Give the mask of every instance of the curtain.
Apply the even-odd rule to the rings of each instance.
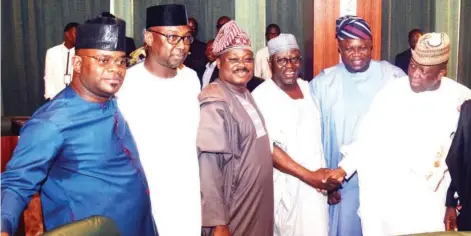
[[[282,33],[289,33],[295,36],[302,53],[303,58],[302,69],[302,78],[310,81],[313,77],[313,21],[314,1],[310,0],[300,0],[296,1],[288,0],[266,0],[266,25],[273,23],[279,25]],[[331,26],[335,28],[335,25]],[[264,34],[265,29],[263,29]]]
[[[98,15],[101,11],[109,11],[110,1],[106,0],[97,1],[93,0],[43,0],[39,1],[31,0],[1,0],[2,32],[2,90],[4,115],[8,116],[19,115],[31,115],[44,101],[44,83],[43,79],[45,54],[47,49],[63,42],[63,29],[66,24],[73,21],[81,23],[88,18]]]
[[[186,6],[188,17],[192,17],[197,20],[199,27],[197,38],[204,42],[214,38],[216,34],[216,23],[218,18],[225,15],[235,19],[235,0],[136,0],[133,1],[134,19],[134,38],[137,46],[143,44],[143,30],[145,29],[146,21],[146,8],[150,6],[165,4],[183,4]]]
[[[238,24],[243,30],[247,32],[251,41],[252,47],[254,54],[260,49],[266,46],[265,37],[265,30],[266,26],[265,21],[266,20],[265,13],[266,13],[265,6],[266,0],[237,0],[235,4],[235,19]]]
[[[450,0],[446,1],[438,0],[434,0],[435,4],[435,27],[434,32],[443,32],[447,33],[450,39],[450,58],[448,62],[447,78],[448,77],[455,80],[457,79],[458,66],[457,62],[458,58],[458,50],[459,44],[458,39],[459,35],[458,35],[460,19],[460,0]]]
[[[393,63],[397,54],[409,48],[408,39],[408,32],[414,28],[418,28],[425,32],[429,32],[435,29],[435,1],[423,0],[383,0],[382,5],[383,12],[382,13],[382,29],[381,56],[382,60],[386,60]]]
[[[470,41],[471,35],[471,2],[468,0],[461,0],[461,4],[459,36],[459,43],[458,62],[457,60],[458,67],[457,80],[471,89],[471,39]]]

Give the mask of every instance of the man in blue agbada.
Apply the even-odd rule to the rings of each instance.
[[[126,123],[116,105],[114,95],[120,88],[126,72],[125,45],[125,24],[122,20],[104,17],[89,20],[77,27],[76,54],[73,59],[73,67],[74,71],[72,83],[50,101],[37,110],[22,129],[18,145],[1,178],[1,208],[2,234],[14,235],[18,224],[17,220],[35,192],[40,191],[44,221],[46,230],[50,230],[65,224],[95,215],[105,216],[113,220],[123,235],[158,235],[152,216],[146,178],[141,166],[135,143]]]
[[[324,70],[310,82],[310,86],[313,99],[317,102],[321,112],[323,146],[328,168],[337,168],[342,157],[339,149],[343,145],[348,144],[355,140],[359,123],[366,112],[374,96],[388,80],[405,76],[403,71],[387,62],[372,60],[371,55],[373,46],[371,30],[367,22],[358,16],[344,16],[336,20],[336,35],[338,42],[338,49],[342,59],[342,63]],[[358,215],[359,201],[358,177],[355,175],[344,184],[341,191],[342,200],[339,204],[330,206],[329,236],[355,236],[362,235],[360,219]]]

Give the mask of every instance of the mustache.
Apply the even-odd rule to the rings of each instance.
[[[244,72],[248,73],[250,71],[248,69],[244,67],[245,68],[239,68],[233,71],[233,73]]]

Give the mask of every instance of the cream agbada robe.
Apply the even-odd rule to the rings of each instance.
[[[140,157],[149,185],[153,216],[160,236],[171,236],[175,235],[196,236],[201,236],[201,209],[199,171],[196,144],[196,138],[199,120],[199,103],[197,97],[200,91],[200,85],[196,72],[186,67],[178,70],[176,77],[167,79],[158,78],[145,69],[143,62],[128,69],[124,83],[118,94],[118,105],[128,123],[133,136],[136,142]]]
[[[441,85],[438,90],[419,93],[415,93],[411,90],[408,77],[402,77],[387,84],[376,96],[360,128],[357,141],[347,146],[343,146],[341,150],[345,157],[339,164],[347,173],[347,178],[358,170],[360,193],[360,205],[359,214],[361,218],[363,235],[368,236],[395,235],[439,231],[445,230],[443,222],[445,210],[445,199],[450,180],[445,161],[452,135],[456,128],[459,116],[458,107],[466,99],[471,98],[471,91],[465,87],[448,78],[443,78]]]
[[[313,171],[326,166],[322,150],[319,110],[310,96],[308,82],[299,79],[297,80],[305,99],[294,100],[277,86],[270,78],[257,87],[252,94],[256,103],[265,119],[267,129],[271,143],[275,142],[283,150],[295,161],[309,170]],[[328,234],[328,206],[326,197],[313,188],[294,177],[274,169],[274,184],[275,236],[298,236],[311,235],[322,236]]]

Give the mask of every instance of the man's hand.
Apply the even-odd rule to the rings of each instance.
[[[6,232],[1,232],[1,236],[8,236],[10,235]]]
[[[342,183],[344,181],[346,174],[346,172],[340,167],[339,167],[336,169],[331,170],[328,176],[328,179],[333,179],[340,183]]]
[[[334,192],[329,192],[328,195],[328,203],[329,205],[333,205],[338,204],[341,200],[341,195],[339,191],[332,191]]]
[[[335,190],[339,188],[341,184],[341,182],[339,182],[334,179],[329,179],[330,174],[331,170],[326,168],[321,168],[317,170],[309,173],[309,175],[304,178],[303,181],[310,185],[318,190],[334,191]]]
[[[457,215],[456,208],[452,207],[447,207],[445,214],[444,222],[446,231],[453,231],[457,230]]]
[[[228,226],[226,225],[222,225],[224,226],[217,226],[215,227],[213,232],[213,236],[231,236],[231,233]]]

